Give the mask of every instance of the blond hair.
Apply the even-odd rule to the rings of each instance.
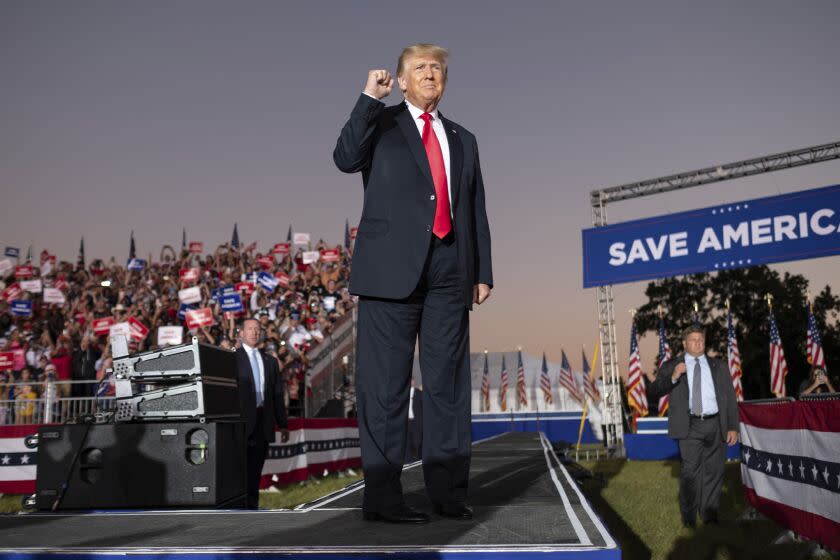
[[[398,58],[397,69],[397,76],[402,76],[404,63],[408,58],[416,56],[430,56],[440,62],[443,70],[444,79],[447,79],[448,65],[448,51],[444,48],[435,44],[425,43],[421,43],[405,47]]]

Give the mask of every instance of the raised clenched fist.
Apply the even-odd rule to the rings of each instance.
[[[382,69],[369,70],[367,81],[364,90],[365,93],[377,99],[381,99],[388,96],[391,92],[393,87],[394,81],[389,71]]]

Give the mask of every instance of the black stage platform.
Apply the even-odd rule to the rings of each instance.
[[[477,515],[473,521],[456,521],[434,516],[428,525],[408,526],[366,522],[360,516],[362,482],[294,510],[238,511],[132,511],[128,512],[38,513],[0,516],[0,560],[39,556],[76,558],[128,555],[155,558],[170,556],[220,559],[248,554],[276,558],[393,558],[538,559],[583,558],[616,559],[622,556],[615,542],[558,459],[546,438],[539,433],[509,433],[474,444],[469,499]],[[431,508],[423,489],[422,470],[417,463],[406,466],[402,478],[408,504],[428,512]]]

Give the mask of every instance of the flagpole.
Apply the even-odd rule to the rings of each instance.
[[[575,451],[579,451],[579,449],[586,419],[589,398],[586,398],[586,394],[584,389],[585,400],[584,398],[584,406],[579,429],[579,433]],[[599,347],[599,343],[596,338],[594,354],[590,368],[590,379],[596,367]]]

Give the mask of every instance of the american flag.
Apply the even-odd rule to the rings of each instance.
[[[547,404],[553,404],[553,400],[551,384],[548,372],[547,362],[545,352],[543,353],[542,368],[542,372],[540,380],[540,386],[543,392],[544,398],[544,402]]]
[[[559,376],[559,384],[565,388],[577,402],[582,403],[583,397],[573,375],[571,366],[565,353],[562,349],[561,351],[561,366]]]
[[[810,365],[826,369],[826,364],[820,336],[810,302],[808,304],[807,356],[807,360]]]
[[[788,372],[788,369],[780,336],[773,312],[771,309],[769,314],[770,332],[770,362],[771,384],[771,391],[779,398],[786,397],[785,382],[785,378]]]
[[[728,327],[727,344],[728,364],[731,378],[738,402],[744,401],[741,379],[742,373],[740,355],[731,313],[727,314]]]
[[[630,406],[635,409],[639,416],[646,416],[648,412],[648,405],[646,395],[645,382],[642,373],[640,355],[637,340],[637,329],[634,321],[631,329],[630,352],[627,384],[628,400]]]
[[[506,367],[505,357],[503,353],[502,357],[501,376],[499,395],[499,404],[502,411],[507,411],[507,399],[508,379],[508,375]]]
[[[481,387],[482,407],[484,412],[490,411],[490,387],[489,380],[488,357],[486,350],[484,356],[484,362],[482,382]]]
[[[517,392],[517,403],[524,407],[528,406],[527,394],[524,368],[522,360],[521,349],[518,353],[517,380],[516,384]]]
[[[659,351],[657,369],[661,367],[664,362],[671,359],[671,350],[667,338],[664,320],[660,316],[659,331]],[[669,408],[669,395],[661,397],[658,404],[658,414],[661,418],[666,415]]]
[[[601,397],[596,385],[593,371],[592,373],[586,357],[585,350],[582,351],[583,371],[585,394],[596,404],[600,401]]]

